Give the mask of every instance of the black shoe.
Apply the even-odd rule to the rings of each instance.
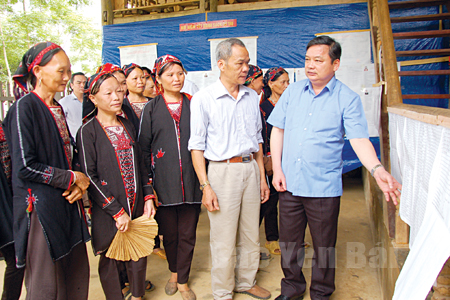
[[[298,296],[290,297],[284,295],[280,295],[274,300],[301,300],[303,299],[303,295]]]

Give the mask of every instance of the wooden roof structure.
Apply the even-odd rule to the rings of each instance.
[[[155,19],[176,17],[211,12],[220,12],[267,9],[296,7],[339,4],[354,3],[364,3],[364,0],[265,0],[170,0],[102,0],[102,17],[103,25],[121,24]]]

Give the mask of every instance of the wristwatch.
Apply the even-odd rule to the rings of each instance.
[[[207,181],[206,182],[200,185],[200,189],[202,192],[204,188],[208,185],[210,185],[210,183],[211,182]]]
[[[373,177],[375,172],[378,168],[383,167],[383,165],[379,164],[375,166],[374,166],[370,172]]]

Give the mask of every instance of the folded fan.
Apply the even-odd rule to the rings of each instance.
[[[154,239],[158,232],[158,223],[152,218],[148,218],[144,215],[131,221],[126,232],[117,231],[117,232],[106,254],[106,257],[121,261],[130,261],[128,260],[138,261],[140,258],[148,256],[152,253],[154,245]]]

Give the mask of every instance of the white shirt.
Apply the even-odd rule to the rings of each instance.
[[[187,79],[185,79],[183,87],[180,92],[182,93],[186,93],[192,96],[199,91],[199,89],[195,83]]]
[[[203,150],[205,159],[215,161],[219,161],[231,158],[236,156],[245,155],[259,151],[259,143],[264,143],[261,134],[262,127],[259,107],[258,96],[255,91],[240,84],[237,99],[233,98],[226,89],[219,79],[217,82],[201,90],[195,94],[191,101],[190,107],[191,113],[191,133],[188,148],[190,150]]]
[[[81,103],[73,93],[65,97],[60,100],[59,103],[63,108],[67,123],[68,123],[70,133],[73,138],[76,138],[77,130],[81,127],[82,123],[82,101]]]

